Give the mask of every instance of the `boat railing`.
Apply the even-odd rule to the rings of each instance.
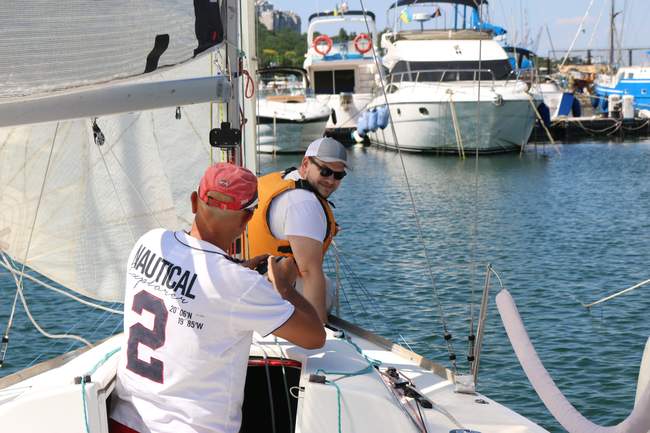
[[[496,80],[493,70],[489,69],[425,69],[425,70],[394,72],[389,75],[388,84],[398,84],[404,82],[425,82],[429,83],[434,82],[440,83],[447,82],[459,81],[476,82],[480,81],[485,82],[491,82],[492,87],[494,87]]]

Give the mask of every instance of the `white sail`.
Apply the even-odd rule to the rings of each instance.
[[[223,38],[217,0],[195,0],[193,8],[190,0],[153,0],[147,1],[113,0],[109,1],[81,0],[52,1],[48,0],[4,0],[0,12],[0,101],[11,97],[41,96],[57,90],[108,82],[115,79],[140,75],[158,68],[183,62],[209,47],[218,44]]]
[[[188,196],[209,161],[210,152],[207,133],[210,129],[210,108],[208,103],[180,108],[180,119],[176,119],[177,107],[100,117],[95,121],[86,119],[38,124],[0,129],[0,230],[4,230],[3,249],[16,260],[66,287],[96,299],[111,301],[122,301],[124,263],[133,244],[141,234],[154,227],[186,228],[191,220]],[[170,80],[209,75],[211,69],[210,54],[150,77],[147,81]],[[95,133],[103,135],[104,143],[95,140]]]

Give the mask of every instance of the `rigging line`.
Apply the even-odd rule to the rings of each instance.
[[[468,343],[472,353],[468,352],[468,358],[473,355],[472,340],[474,335],[475,307],[476,297],[475,293],[476,275],[476,260],[477,238],[478,227],[479,175],[479,157],[478,150],[480,145],[481,139],[480,129],[481,125],[481,120],[480,116],[481,110],[482,53],[482,39],[479,39],[478,81],[477,96],[476,142],[475,147],[474,170],[474,193],[473,216],[471,235],[471,244],[470,289],[470,313]],[[478,20],[481,21],[480,15]]]
[[[371,305],[377,309],[380,310],[380,314],[385,317],[388,317],[384,312],[378,303],[375,302],[368,292],[363,286],[360,282],[348,278],[348,280],[352,286],[354,286],[361,291],[370,302]],[[363,310],[367,313],[364,302],[360,295],[356,291],[352,292],[356,295]],[[353,275],[351,267],[345,262],[341,261],[346,271]]]
[[[650,279],[647,279],[630,287],[615,293],[607,296],[594,302],[587,304],[581,303],[583,307],[588,308],[588,309],[594,306],[599,304],[610,300],[636,289],[645,285],[650,284]]]
[[[588,49],[591,49],[593,44],[594,39],[597,33],[598,28],[600,24],[605,9],[607,5],[607,2],[603,1],[603,5],[601,9],[597,20],[595,24],[593,29],[592,34],[588,43],[587,46]]]
[[[353,270],[352,266],[343,258],[343,255],[337,245],[334,245],[335,251],[339,253],[340,261],[343,266],[347,276],[352,285],[356,285],[359,290],[363,293],[370,302],[374,308],[378,310],[382,316],[387,318],[388,316],[385,312],[380,303],[374,300],[370,293],[365,287],[361,281],[356,275]]]
[[[73,294],[59,288],[53,286],[41,280],[26,272],[19,271],[13,268],[5,258],[4,263],[0,263],[0,266],[11,272],[13,272],[46,288],[68,297],[82,304],[101,310],[115,314],[123,315],[123,312],[118,310],[112,309],[108,307],[85,300]],[[0,254],[5,255],[1,251]]]
[[[14,278],[16,281],[16,295],[14,299],[12,308],[5,332],[2,338],[2,345],[0,349],[0,367],[4,362],[8,347],[9,333],[13,322],[18,296],[24,299],[22,295],[21,290],[23,279],[22,273],[24,272],[28,255],[32,240],[37,218],[42,200],[46,181],[53,155],[54,146],[58,133],[60,122],[57,122],[55,128],[42,182],[36,207],[26,247],[24,258],[22,262],[21,274],[18,280],[14,274]],[[23,302],[26,310],[27,312],[26,302]]]
[[[434,276],[431,267],[431,262],[425,242],[417,208],[407,172],[401,149],[399,145],[395,128],[390,109],[381,68],[374,44],[371,47],[376,68],[380,76],[381,88],[385,103],[389,112],[389,117],[394,143],[398,153],[414,214],[418,236],[425,258],[434,296],[434,301],[437,305],[439,312],[439,317],[446,335],[450,335],[446,321],[443,307],[436,288]],[[368,34],[371,34],[366,13],[366,9],[363,0],[359,0],[364,15],[364,20]],[[455,356],[451,339],[446,340],[450,359]],[[454,371],[456,371],[456,362],[452,361]]]
[[[272,433],[276,433],[274,402],[270,374],[270,370],[267,353],[264,347],[256,341],[252,341],[252,344],[261,350],[263,355],[266,379],[269,399],[270,413],[271,417]]]
[[[17,275],[13,272],[11,272],[15,282],[17,286],[17,290],[26,314],[35,328],[44,336],[48,338],[55,339],[71,339],[76,340],[90,347],[93,345],[82,337],[76,335],[62,334],[51,334],[44,330],[36,321],[32,315],[27,304],[26,298],[24,296],[22,288],[22,276],[20,280],[19,280]]]
[[[590,0],[589,5],[585,13],[582,18],[572,42],[559,68],[562,68],[565,64],[582,30],[585,21],[594,3],[594,0]]]
[[[290,433],[294,431],[293,415],[292,414],[290,397],[285,365],[282,362],[281,366],[283,382],[285,390],[285,395],[287,403],[288,414],[289,428]],[[287,359],[282,348],[279,343],[278,337],[274,335],[274,340],[277,347],[280,353],[280,357],[283,361]]]

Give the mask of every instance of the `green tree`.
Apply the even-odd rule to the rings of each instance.
[[[259,66],[261,68],[272,66],[285,66],[302,67],[305,54],[307,50],[306,34],[302,34],[288,29],[283,29],[273,32],[271,32],[258,21],[257,26],[257,39]]]

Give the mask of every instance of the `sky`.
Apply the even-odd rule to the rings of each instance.
[[[609,17],[612,0],[489,0],[489,12],[492,23],[507,29],[509,42],[521,42],[525,33],[524,29],[528,28],[529,49],[534,49],[536,43],[538,55],[546,56],[552,46],[558,52],[568,49],[576,36],[575,48],[591,49],[607,48],[609,44]],[[619,39],[622,39],[622,46],[627,48],[638,47],[650,49],[650,41],[647,37],[647,28],[650,23],[650,0],[615,0],[616,11],[625,12],[616,18],[617,27],[620,31]],[[338,2],[334,0],[271,0],[277,10],[293,10],[302,17],[302,32],[306,31],[308,16],[314,12],[333,9]],[[387,28],[386,13],[387,8],[395,0],[363,0],[365,7],[376,14],[378,29]],[[650,56],[639,52],[639,56],[635,56],[635,62],[650,63]],[[348,0],[349,9],[361,9],[360,0]],[[582,29],[578,31],[580,24],[588,9],[592,4]]]

